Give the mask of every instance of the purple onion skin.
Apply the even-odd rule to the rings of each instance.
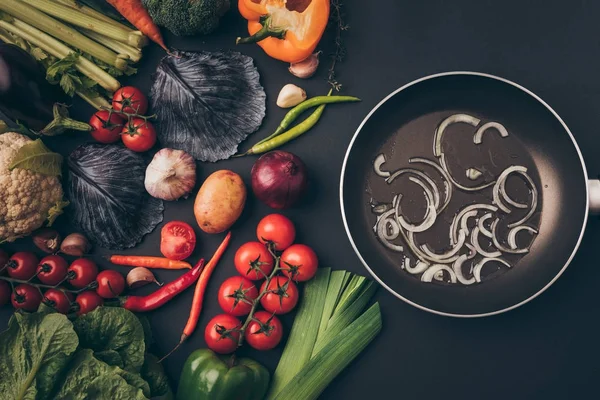
[[[253,192],[258,199],[273,209],[285,209],[294,205],[302,196],[305,192],[307,187],[308,181],[307,171],[305,165],[299,157],[291,153],[279,150],[275,150],[262,155],[255,163],[251,172],[251,181]]]

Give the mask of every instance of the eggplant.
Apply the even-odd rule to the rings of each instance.
[[[92,128],[86,123],[73,120],[68,117],[67,107],[63,105],[69,98],[59,87],[51,84],[46,79],[45,70],[28,52],[13,44],[0,43],[0,116],[26,126],[30,130],[49,136],[60,134],[69,129],[88,131]],[[10,121],[5,121],[6,125],[11,125]]]

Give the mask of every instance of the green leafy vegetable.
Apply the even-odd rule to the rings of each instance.
[[[144,363],[141,372],[141,376],[148,382],[150,389],[151,397],[163,397],[167,398],[172,397],[172,394],[168,380],[163,368],[157,357],[150,353],[146,353]]]
[[[72,325],[65,315],[54,313],[50,314],[36,313],[27,315],[16,313],[10,319],[8,329],[0,335],[0,388],[0,392],[5,399],[34,399],[51,398],[51,392],[61,371],[66,367],[71,356],[75,351],[78,345],[78,339]]]
[[[61,200],[57,202],[56,201],[55,205],[50,208],[48,212],[47,222],[47,226],[52,226],[55,221],[58,217],[59,216],[63,214],[63,209],[69,205],[70,203],[67,201]]]
[[[132,372],[139,372],[143,364],[145,351],[144,332],[142,325],[132,312],[121,308],[99,308],[80,317],[74,321],[74,329],[78,336],[82,347],[89,348],[94,351],[94,356],[110,365],[117,366]]]
[[[150,389],[148,383],[143,380],[139,375],[127,372],[117,367],[108,365],[108,364],[95,358],[92,350],[88,349],[81,349],[75,355],[71,363],[71,368],[67,374],[63,384],[59,391],[54,398],[57,400],[84,400],[96,398],[105,398],[109,393],[112,399],[144,399],[150,395]],[[98,397],[90,396],[92,392],[96,392],[102,396]]]
[[[59,154],[53,152],[48,149],[40,139],[38,139],[24,145],[18,150],[9,166],[9,171],[18,168],[26,169],[47,176],[62,176],[61,168],[63,157]]]

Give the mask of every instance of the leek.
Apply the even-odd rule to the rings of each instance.
[[[128,65],[126,55],[118,55],[111,50],[78,32],[74,29],[60,22],[38,10],[18,0],[0,0],[0,10],[4,11],[14,17],[19,19],[72,46],[77,48],[106,63],[120,70],[125,70]]]
[[[317,277],[305,284],[305,292],[281,358],[272,379],[272,384],[268,399],[273,400],[297,399],[302,400],[315,399],[330,382],[359,354],[381,329],[381,320],[378,303],[374,305],[367,311],[363,312],[373,296],[377,287],[372,281],[345,271],[330,271],[330,269],[319,269]]]
[[[47,0],[20,0],[47,14],[76,26],[92,30],[103,35],[135,47],[141,47],[146,38],[138,31],[132,31],[119,28],[110,23],[85,14],[71,7]]]
[[[309,400],[316,399],[338,374],[356,358],[381,330],[382,325],[379,304],[375,303],[331,341],[314,357],[308,362],[289,384],[284,387],[273,399],[277,400]]]
[[[11,22],[0,19],[0,27],[13,34],[40,48],[56,58],[63,59],[74,51],[57,40],[41,31],[15,18]],[[79,57],[75,66],[78,71],[95,81],[102,87],[111,92],[117,91],[121,84],[113,77],[92,62],[83,57]]]

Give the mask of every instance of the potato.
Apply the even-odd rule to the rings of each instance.
[[[194,207],[194,213],[198,224],[203,231],[207,233],[219,233],[224,231],[231,227],[240,216],[245,204],[247,193],[245,185],[243,181],[239,175],[229,170],[219,170],[210,175],[203,183],[196,197]]]

